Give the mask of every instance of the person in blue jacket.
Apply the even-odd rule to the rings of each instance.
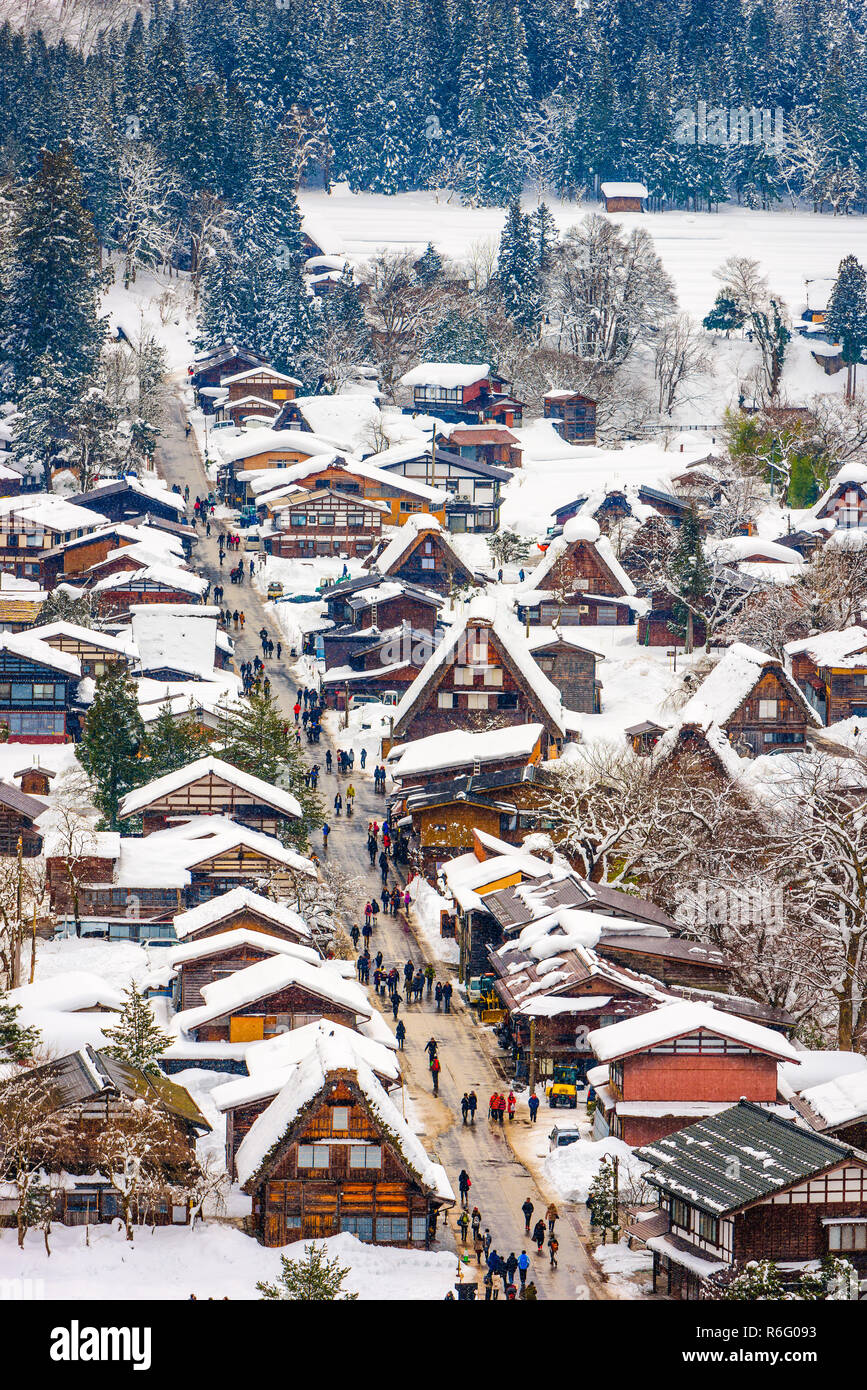
[[[531,1094],[528,1101],[529,1110],[531,1122],[535,1124],[539,1105],[539,1099],[537,1095]]]
[[[517,1261],[517,1268],[520,1281],[521,1289],[525,1287],[530,1261],[526,1251],[522,1251]]]

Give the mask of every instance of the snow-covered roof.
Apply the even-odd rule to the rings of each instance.
[[[437,518],[423,513],[410,516],[391,539],[375,561],[375,566],[383,576],[388,573],[392,567],[398,564],[405,554],[416,541],[422,532],[437,533],[442,537],[443,529]]]
[[[619,197],[644,199],[648,197],[648,189],[644,183],[630,181],[607,181],[599,185],[604,198],[614,198]]]
[[[805,564],[803,557],[796,550],[775,541],[757,536],[732,536],[715,539],[711,537],[706,540],[706,548],[716,563],[739,565],[749,560],[765,561],[769,563],[778,563],[803,568]]]
[[[426,386],[434,386],[446,389],[454,389],[469,386],[490,376],[490,364],[484,363],[456,364],[437,362],[429,362],[421,364],[403,375],[400,380],[400,384],[405,387]]]
[[[828,1127],[846,1124],[867,1117],[867,1069],[841,1075],[833,1080],[800,1092],[800,1098]]]
[[[618,561],[608,536],[601,536],[598,524],[591,516],[583,514],[570,519],[564,526],[562,534],[551,542],[538,566],[528,576],[523,588],[528,592],[538,591],[543,580],[568,551],[571,545],[580,542],[591,544],[624,596],[630,597],[635,596],[635,586]],[[523,597],[523,590],[518,590],[519,603]],[[576,588],[580,586],[576,578]]]
[[[785,675],[780,662],[769,654],[740,643],[735,643],[725,651],[721,659],[680,712],[680,725],[692,724],[704,729],[712,724],[723,725],[735,712],[755,687],[767,667],[772,667],[809,714],[810,722],[817,724],[821,722],[816,714]]]
[[[93,629],[85,628],[70,622],[61,620],[29,629],[27,636],[52,645],[51,638],[68,638],[86,645],[124,655],[131,655],[133,651],[132,644],[121,637]]]
[[[330,1078],[339,1073],[349,1073],[363,1096],[373,1118],[381,1124],[386,1135],[393,1143],[421,1186],[442,1201],[454,1203],[454,1193],[442,1166],[431,1161],[419,1139],[390,1099],[370,1068],[341,1037],[330,1036],[316,1038],[314,1050],[304,1059],[268,1108],[256,1120],[242,1141],[236,1156],[238,1179],[243,1186],[256,1176],[271,1153],[304,1108],[329,1084]]]
[[[485,764],[523,756],[530,757],[543,731],[542,724],[511,725],[501,729],[476,732],[458,729],[412,741],[395,747],[386,759],[389,768],[395,778],[476,762]]]
[[[223,816],[194,816],[182,824],[141,837],[120,837],[118,857],[115,862],[112,884],[118,887],[186,887],[191,882],[191,871],[205,860],[222,856],[242,848],[248,849],[285,867],[315,877],[317,872],[311,861],[284,846],[275,837],[249,829]]]
[[[140,810],[158,800],[205,778],[214,777],[226,782],[252,797],[281,810],[286,817],[301,818],[302,810],[297,798],[287,791],[245,772],[210,754],[126,794],[120,802],[120,814],[122,818],[137,814]]]
[[[260,376],[264,375],[270,380],[298,386],[303,385],[297,378],[284,374],[269,366],[261,365],[221,378],[221,387],[244,381],[253,376]]]
[[[276,1094],[290,1078],[293,1072],[314,1050],[318,1040],[332,1038],[354,1054],[356,1065],[360,1062],[369,1066],[377,1075],[387,1077],[391,1083],[399,1082],[401,1076],[400,1067],[395,1050],[342,1025],[326,1019],[320,1019],[295,1029],[249,1045],[244,1058],[249,1073],[247,1077],[234,1079],[214,1088],[211,1095],[218,1109],[223,1111]]]
[[[20,634],[3,633],[0,637],[0,651],[7,651],[14,656],[43,665],[77,679],[81,679],[81,665],[79,659],[71,653],[63,652],[55,649],[46,642],[35,637],[28,631]]]
[[[367,995],[355,981],[345,979],[332,962],[323,962],[317,965],[292,957],[281,955],[251,965],[201,987],[204,1004],[177,1013],[171,1022],[177,1032],[189,1032],[205,1023],[236,1011],[293,985],[306,990],[362,1018],[369,1018],[373,1011]]]
[[[448,502],[449,494],[444,489],[432,486],[420,480],[399,475],[380,468],[370,462],[343,455],[336,456],[333,451],[325,455],[317,455],[279,471],[281,484],[302,483],[306,479],[331,467],[345,468],[346,473],[369,480],[391,490],[404,491],[423,498],[440,506]],[[246,479],[252,491],[258,495],[257,482]],[[339,480],[333,484],[339,488]],[[273,475],[276,470],[269,470]]]
[[[234,439],[220,439],[216,446],[226,462],[238,461],[264,453],[279,452],[299,453],[306,457],[324,454],[334,456],[334,444],[310,432],[294,429],[281,430],[261,429]]]
[[[852,462],[843,465],[838,471],[832,480],[828,488],[820,497],[807,514],[808,516],[819,517],[827,504],[834,498],[842,486],[846,484],[854,484],[867,490],[867,464]]]
[[[215,668],[215,652],[217,636],[217,620],[214,616],[201,618],[191,612],[180,615],[163,615],[163,605],[151,605],[131,615],[132,635],[143,673],[168,668],[194,676],[210,677]]]
[[[202,596],[208,587],[208,581],[203,577],[186,570],[164,564],[148,566],[142,569],[117,572],[100,580],[93,586],[95,591],[118,589],[146,582],[172,590],[177,590]]]
[[[10,1004],[30,1008],[46,1009],[61,1012],[75,1012],[96,1009],[119,1010],[123,1008],[124,998],[123,991],[92,972],[69,970],[62,974],[8,991],[7,997]]]
[[[0,514],[10,514],[24,523],[64,534],[80,530],[89,531],[105,526],[105,517],[99,512],[70,502],[52,493],[40,493],[28,496],[0,499]]]
[[[321,958],[319,952],[313,947],[290,941],[269,933],[243,928],[237,928],[214,935],[196,939],[177,946],[166,948],[160,947],[158,959],[172,967],[216,953],[235,949],[244,946],[257,948],[271,955],[285,955],[317,965]]]
[[[796,1093],[826,1084],[848,1074],[867,1070],[867,1058],[862,1054],[846,1050],[830,1049],[805,1049],[798,1052],[799,1064],[795,1067],[783,1062],[779,1070],[780,1082],[790,1091]]]
[[[181,939],[246,910],[273,922],[300,937],[310,938],[310,929],[302,917],[293,910],[244,887],[238,887],[200,904],[196,907],[174,917],[173,923],[176,936]]]
[[[867,628],[856,625],[839,631],[822,633],[786,644],[785,651],[788,657],[804,654],[819,667],[863,667],[867,661],[864,654],[867,649]]]
[[[560,693],[535,662],[530,651],[521,626],[505,607],[490,595],[479,595],[470,602],[466,617],[452,626],[401,699],[395,711],[394,728],[398,729],[402,721],[411,711],[430,683],[442,669],[453,661],[457,648],[468,627],[481,624],[489,626],[504,661],[514,667],[534,694],[556,730],[562,736],[566,733]]]
[[[588,1040],[589,1046],[600,1061],[606,1062],[638,1052],[678,1037],[701,1031],[723,1037],[787,1062],[797,1062],[799,1054],[783,1035],[766,1027],[724,1012],[702,1003],[685,1002],[664,1005],[647,1013],[590,1032]]]

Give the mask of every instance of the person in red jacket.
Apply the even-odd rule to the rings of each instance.
[[[507,1105],[510,1122],[514,1121],[514,1117],[516,1106],[516,1098],[511,1089],[507,1099]]]
[[[497,1116],[500,1126],[503,1126],[506,1109],[506,1101],[504,1095],[500,1093],[497,1099]]]
[[[497,1093],[492,1093],[489,1102],[489,1119],[496,1122],[497,1118],[497,1106],[498,1100]]]
[[[437,1096],[438,1092],[440,1065],[438,1057],[434,1054],[430,1068],[433,1084],[433,1094]]]

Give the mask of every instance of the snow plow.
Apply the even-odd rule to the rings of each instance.
[[[546,1085],[546,1090],[549,1106],[553,1108],[559,1106],[577,1109],[578,1069],[575,1065],[555,1064],[553,1078]]]

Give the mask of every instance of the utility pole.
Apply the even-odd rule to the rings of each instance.
[[[535,1096],[536,1086],[536,1061],[535,1040],[536,1022],[535,1018],[531,1017],[530,1024],[530,1046],[529,1069],[529,1086],[530,1094]]]

